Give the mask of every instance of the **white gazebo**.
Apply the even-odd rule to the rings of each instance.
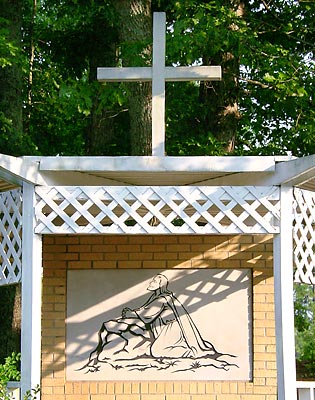
[[[7,285],[22,281],[22,392],[40,383],[41,313],[41,268],[42,258],[41,247],[42,235],[59,234],[195,234],[272,234],[274,238],[274,264],[278,387],[279,399],[294,399],[296,394],[293,293],[293,280],[314,284],[313,268],[315,181],[314,177],[315,155],[299,159],[286,157],[26,157],[17,158],[0,155],[1,255],[0,285]],[[175,219],[182,219],[182,225],[174,224]]]

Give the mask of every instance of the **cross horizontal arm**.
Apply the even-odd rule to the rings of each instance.
[[[120,82],[129,81],[127,82],[134,81],[152,81],[152,67],[122,67],[120,68],[97,68],[97,77],[98,81],[103,82]]]
[[[188,66],[186,67],[165,67],[165,80],[168,81],[206,81],[221,80],[222,76],[221,71],[221,66]]]
[[[188,81],[192,80],[196,81],[221,80],[222,76],[220,66],[190,66],[186,67],[165,67],[164,72],[165,81]],[[97,79],[101,82],[112,82],[135,81],[151,81],[153,73],[152,67],[124,67],[120,68],[97,68]]]

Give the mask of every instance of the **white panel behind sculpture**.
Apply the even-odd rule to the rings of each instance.
[[[135,269],[131,270],[82,270],[68,272],[67,303],[67,380],[74,380],[199,380],[251,380],[251,340],[252,334],[251,311],[251,276],[249,270],[223,270],[213,269],[183,270],[179,269],[167,270]]]

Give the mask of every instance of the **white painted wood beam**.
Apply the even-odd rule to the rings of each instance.
[[[294,310],[293,287],[293,239],[292,235],[293,217],[293,188],[281,186],[280,191],[281,201],[280,234],[274,235],[274,274],[275,296],[276,343],[277,363],[278,396],[278,400],[296,400],[297,396],[296,389],[295,343],[294,326]]]
[[[53,185],[55,178],[62,185],[63,177],[58,178],[49,172],[56,172],[71,171],[75,172],[75,182],[79,178],[78,174],[84,172],[131,172],[144,171],[148,173],[163,172],[171,173],[176,172],[213,172],[232,173],[232,175],[206,180],[198,183],[202,185],[210,185],[214,186],[225,185],[250,185],[270,186],[283,184],[292,185],[300,185],[315,177],[315,155],[292,160],[290,157],[258,156],[235,157],[231,156],[217,157],[206,156],[202,157],[161,157],[157,156],[115,157],[37,157],[27,156],[18,158],[0,154],[0,178],[22,187],[23,181],[41,185]],[[93,185],[104,184],[104,177],[93,177]],[[71,177],[66,181],[71,185]],[[257,172],[264,172],[258,175]]]
[[[25,159],[22,157],[15,157],[7,155],[0,154],[0,177],[9,182],[17,185],[22,186],[24,181],[35,183],[44,184],[44,181],[38,171],[38,163],[34,162],[33,159]]]
[[[33,389],[40,384],[41,374],[41,308],[42,302],[41,298],[42,290],[42,245],[41,236],[34,234],[35,220],[34,211],[35,199],[34,186],[24,182],[23,189],[23,208],[22,257],[22,315],[21,338],[21,387],[22,397],[29,390]],[[38,394],[36,399],[40,400]]]
[[[279,183],[280,184],[284,184],[292,186],[297,185],[303,183],[307,180],[315,177],[315,155],[299,158],[283,163],[278,163],[276,166],[276,174],[275,176]]]
[[[164,67],[162,71],[166,82],[175,81],[173,82],[192,81],[218,81],[222,79],[221,67],[217,66],[193,66],[181,67]],[[98,68],[97,71],[98,80],[101,82],[148,82],[152,80],[153,76],[153,71],[151,67],[123,67],[119,68]]]
[[[213,180],[205,181],[201,184],[221,185],[224,180],[224,185],[238,185],[244,183],[244,179],[248,185],[253,185],[255,184],[265,186],[271,186],[285,184],[289,186],[296,186],[304,184],[311,179],[315,179],[315,155],[307,156],[307,157],[280,160],[275,165],[275,169],[274,173],[261,176],[257,176],[254,172],[254,170],[248,171],[248,175],[245,176],[241,174],[227,177],[217,178]],[[244,157],[244,162],[246,162],[247,157]]]
[[[161,172],[213,172],[265,172],[274,172],[276,163],[274,156],[258,157],[254,156],[240,157],[234,156],[213,157],[209,156],[199,157],[177,157],[131,156],[121,157],[42,157],[39,161],[39,171],[61,171],[104,172],[108,171],[121,172],[131,171]]]
[[[97,68],[97,77],[98,81],[103,82],[147,82],[152,81],[152,67],[129,67],[113,68],[107,67],[109,68]]]
[[[165,37],[166,15],[165,13],[154,13],[153,20],[153,54],[152,77],[152,155],[155,156],[157,155],[164,156],[165,152],[165,79],[164,75],[165,69]]]
[[[221,66],[190,66],[188,67],[166,67],[164,72],[166,81],[172,81],[176,82],[181,81],[219,81],[222,79]]]

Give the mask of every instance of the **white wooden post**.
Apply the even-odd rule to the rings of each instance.
[[[166,17],[165,13],[154,13],[153,34],[153,48],[152,83],[152,156],[157,155],[164,156],[165,152],[165,80],[164,76],[165,64],[165,33]]]
[[[35,219],[34,214],[35,194],[33,185],[24,182],[23,187],[22,244],[22,319],[21,334],[22,338],[21,343],[21,388],[22,398],[27,390],[33,389],[40,384],[41,370],[41,306],[42,302],[41,298],[42,290],[42,246],[41,235],[34,234]],[[36,398],[39,399],[39,394]]]
[[[293,226],[293,191],[292,187],[280,187],[280,198],[281,213],[280,226],[280,234],[274,235],[274,270],[275,292],[276,343],[277,363],[278,394],[278,400],[297,400],[296,377],[295,353],[294,318],[293,276],[293,240],[292,236]]]
[[[153,63],[152,67],[97,68],[97,79],[101,82],[138,81],[152,81],[152,155],[162,157],[165,155],[165,81],[209,81],[221,79],[221,66],[199,66],[177,67],[165,67],[165,36],[166,14],[162,12],[158,13],[154,13],[153,20]]]

